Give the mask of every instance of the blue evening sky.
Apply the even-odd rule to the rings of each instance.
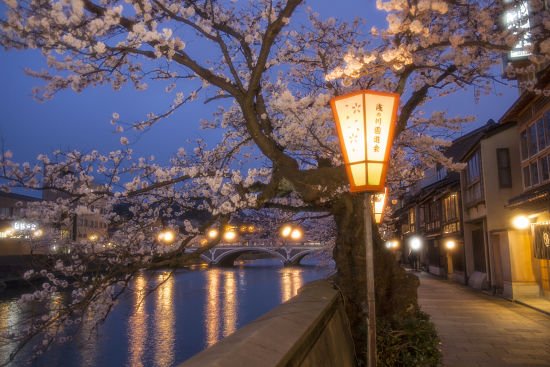
[[[44,65],[41,55],[35,51],[10,51],[0,50],[0,137],[5,148],[12,151],[16,161],[33,161],[39,153],[49,153],[57,149],[74,149],[86,151],[94,149],[105,152],[120,148],[120,134],[114,133],[113,127],[109,122],[113,112],[118,112],[125,121],[141,120],[147,112],[163,112],[171,102],[172,96],[163,92],[164,85],[151,84],[148,90],[139,93],[127,85],[119,91],[114,91],[107,86],[87,89],[83,92],[64,91],[48,101],[40,103],[31,97],[32,88],[41,84],[40,80],[25,76],[24,68],[28,67],[40,69]],[[160,162],[164,162],[177,151],[179,146],[190,146],[185,142],[200,137],[208,138],[209,133],[196,129],[201,118],[209,118],[216,103],[205,105],[200,101],[186,106],[166,120],[155,126],[132,145],[138,156],[155,155]],[[476,103],[473,90],[468,91],[442,99],[434,107],[447,110],[452,114],[472,114],[477,116],[478,125],[485,122],[490,118],[497,120],[518,95],[515,90],[498,87],[496,94],[482,98],[481,103]],[[351,20],[357,16],[365,17],[366,21],[365,32],[373,25],[384,24],[384,14],[376,11],[373,0],[340,0],[336,2],[323,0],[312,0],[307,4],[320,13],[323,18],[332,17]],[[497,92],[505,94],[497,97]]]

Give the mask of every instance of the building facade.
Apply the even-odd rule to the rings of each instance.
[[[514,259],[511,274],[512,280],[511,289],[514,298],[531,297],[542,297],[550,299],[550,97],[532,92],[525,91],[508,110],[501,119],[501,122],[517,121],[517,139],[520,152],[520,167],[516,173],[521,185],[520,193],[509,199],[507,207],[510,215],[516,220],[514,237],[510,247],[511,255]],[[546,66],[535,75],[537,82],[536,88],[542,90],[550,90],[550,67]]]
[[[511,285],[514,280],[510,272],[514,255],[510,251],[513,240],[514,232],[510,225],[511,221],[511,214],[506,208],[509,199],[521,192],[521,181],[512,173],[519,172],[519,151],[517,140],[516,124],[512,122],[494,125],[488,128],[461,160],[467,165],[461,173],[461,182],[466,269],[468,284],[477,289],[490,289],[495,293],[511,296]]]

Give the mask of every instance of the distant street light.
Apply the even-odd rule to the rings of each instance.
[[[157,239],[161,242],[165,243],[166,244],[171,244],[175,239],[175,233],[171,230],[165,230],[163,231],[162,231],[158,234]]]
[[[389,240],[391,241],[386,241],[385,245],[387,249],[393,250],[398,248],[399,246],[399,241],[395,240]]]
[[[301,229],[297,228],[296,228],[294,229],[293,229],[290,235],[290,238],[295,241],[296,241],[300,240],[303,236],[303,233]]]
[[[302,239],[303,237],[303,232],[302,228],[296,225],[286,224],[280,228],[280,236],[284,239],[289,239],[293,241],[298,241]]]
[[[216,229],[210,229],[207,233],[208,238],[212,239],[216,239],[218,236],[219,235],[219,231]]]
[[[223,239],[227,242],[234,242],[237,238],[237,233],[234,228],[229,228],[225,230],[223,234]]]
[[[456,242],[453,240],[448,240],[445,242],[445,246],[447,250],[453,250],[456,246]]]
[[[410,248],[414,251],[418,251],[421,249],[422,245],[422,241],[419,236],[414,236],[409,239],[409,244]]]
[[[335,120],[347,175],[349,180],[351,192],[365,192],[364,203],[365,246],[368,314],[367,324],[368,338],[368,346],[367,363],[368,367],[376,367],[376,331],[373,247],[372,243],[371,192],[377,192],[384,191],[387,169],[393,137],[399,102],[399,94],[362,90],[347,95],[335,97],[330,101]]]

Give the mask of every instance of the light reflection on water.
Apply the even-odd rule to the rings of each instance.
[[[156,305],[154,313],[154,339],[163,342],[155,343],[155,366],[171,366],[174,362],[174,345],[175,325],[174,304],[173,299],[174,277],[167,273],[159,275],[157,279],[161,284],[156,291]]]
[[[169,272],[144,273],[137,276],[128,292],[98,331],[89,337],[90,326],[84,319],[80,331],[70,343],[55,347],[33,363],[36,367],[57,365],[70,366],[130,366],[134,367],[165,366],[174,366],[236,331],[240,327],[262,315],[278,304],[292,298],[306,282],[325,277],[331,269],[310,266],[302,267],[282,267],[274,262],[263,262],[259,265],[230,268],[214,268],[178,271],[171,277]],[[22,312],[16,302],[15,296],[10,299],[0,298],[0,326],[2,330],[19,322]],[[147,290],[159,286],[153,293],[146,297]],[[10,350],[0,346],[0,356]]]
[[[0,357],[1,355],[0,362],[4,361],[12,352],[15,348],[15,346],[11,344],[6,344],[6,341],[3,336],[4,331],[8,332],[13,330],[20,321],[20,310],[15,300],[11,302],[0,302]]]
[[[204,316],[206,333],[206,346],[208,347],[216,343],[219,337],[219,317],[220,313],[219,298],[219,287],[220,269],[216,268],[208,270],[206,278],[207,283],[206,302],[206,311]]]
[[[128,323],[129,352],[130,362],[130,366],[142,367],[146,341],[147,339],[147,314],[145,308],[147,299],[144,298],[147,282],[143,274],[140,274],[135,278],[133,300],[133,312],[129,318]]]
[[[291,268],[284,268],[280,271],[281,275],[280,277],[281,281],[281,285],[282,293],[281,303],[285,302],[296,295],[299,289],[303,284],[302,270],[296,266]]]

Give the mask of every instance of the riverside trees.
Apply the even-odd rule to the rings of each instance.
[[[35,91],[38,98],[48,99],[63,89],[79,90],[108,83],[116,90],[127,83],[143,91],[151,79],[166,81],[167,108],[130,123],[114,112],[112,122],[121,133],[122,149],[111,153],[55,152],[53,156],[39,156],[37,165],[15,163],[9,152],[3,154],[1,166],[6,185],[59,192],[57,201],[43,204],[28,213],[62,226],[101,201],[105,219],[114,230],[109,240],[117,244],[105,256],[88,252],[85,244],[75,246],[71,257],[53,261],[53,269],[43,268],[44,288],[22,298],[22,303],[48,300],[63,288],[72,290],[69,304],[50,303],[45,312],[9,337],[24,344],[40,336],[45,346],[64,337],[59,334],[64,325],[80,322],[87,311],[93,323],[102,321],[135,273],[143,268],[178,266],[187,256],[183,249],[209,226],[230,221],[233,215],[272,209],[305,213],[327,213],[333,217],[337,284],[344,295],[357,347],[364,345],[365,332],[360,321],[364,316],[365,284],[362,205],[359,197],[349,194],[328,103],[331,96],[360,88],[391,91],[402,95],[389,180],[394,186],[416,180],[423,166],[441,163],[453,166],[437,149],[446,142],[429,134],[434,129],[458,129],[464,118],[449,118],[441,111],[425,117],[421,108],[432,99],[471,85],[487,91],[498,78],[492,73],[502,54],[524,35],[499,26],[502,9],[496,1],[377,0],[378,9],[387,13],[388,28],[363,31],[360,21],[347,24],[331,18],[322,20],[298,0],[219,1],[209,0],[92,0],[32,1],[4,0],[7,10],[0,22],[0,42],[6,49],[40,49],[48,63],[48,70],[28,72],[46,83]],[[124,128],[143,132],[195,100],[224,103],[202,127],[223,131],[219,141],[212,147],[201,141],[189,152],[181,148],[166,168],[148,159],[133,157]],[[378,317],[389,319],[405,316],[415,305],[415,285],[377,245],[375,250]],[[177,245],[169,248],[151,242],[159,223],[175,226],[175,219],[191,208],[208,211],[211,219],[197,227],[187,220],[179,233]],[[547,63],[550,50],[547,11],[537,10],[539,32],[533,32],[532,62]],[[88,261],[101,262],[103,271],[90,277]],[[122,218],[112,209],[123,202],[131,214]]]

